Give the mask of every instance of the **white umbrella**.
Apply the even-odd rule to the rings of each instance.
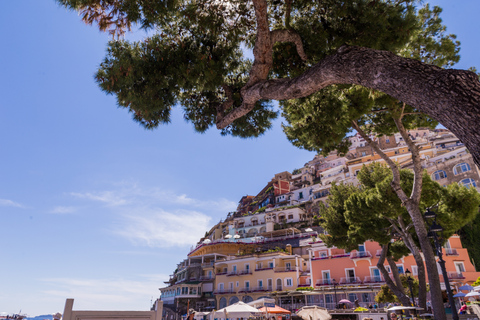
[[[215,312],[214,317],[215,318],[224,318],[222,319],[231,318],[248,318],[252,316],[252,314],[260,314],[261,312],[257,309],[248,305],[245,303],[241,301],[238,302],[217,311]]]
[[[232,235],[228,234],[223,238],[228,239],[232,238]]]
[[[299,310],[295,313],[299,316],[303,318],[301,319],[308,320],[329,320],[333,317],[328,313],[327,309],[316,306],[304,306]]]
[[[213,242],[209,239],[206,239],[202,242],[205,244],[206,244]]]
[[[467,294],[466,293],[465,297],[471,297],[480,296],[480,293],[478,292],[471,292]]]
[[[232,237],[235,239],[239,239],[241,236],[237,234]]]
[[[310,228],[307,228],[306,230],[305,228],[305,232],[311,232],[314,230]]]

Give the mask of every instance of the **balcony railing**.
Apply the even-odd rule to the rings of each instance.
[[[218,271],[220,272],[216,272],[217,277],[219,275],[224,275],[229,274],[225,271]]]
[[[282,291],[283,289],[282,290],[282,285],[277,285],[275,288],[276,291]]]
[[[272,291],[271,288],[272,290],[271,286],[269,291],[268,288],[263,286],[260,286],[252,288],[252,292],[261,292]]]
[[[245,293],[252,292],[252,288],[250,287],[244,287],[242,288],[237,292],[241,293]]]
[[[212,261],[213,262],[208,262],[202,263],[201,267],[202,266],[204,268],[212,267],[214,266],[214,262]]]
[[[331,257],[332,259],[335,258],[349,257],[350,255],[350,253],[342,253],[338,254],[332,254]]]
[[[465,279],[465,275],[464,277],[463,273],[459,272],[448,272],[447,274],[449,279]]]
[[[200,279],[200,281],[209,281],[214,280],[214,277],[212,276],[201,276]]]
[[[370,258],[372,257],[371,253],[368,251],[355,251],[350,253],[350,259]]]
[[[214,291],[214,294],[235,294],[236,292],[233,288],[229,288],[227,289],[219,289]]]
[[[380,257],[382,253],[382,249],[380,249],[376,251],[376,257]]]
[[[385,279],[380,275],[376,275],[378,276],[365,276],[363,283],[380,283],[385,282]]]
[[[341,278],[340,280],[340,284],[360,284],[362,283],[359,277],[347,277],[345,278]]]
[[[274,272],[290,272],[295,271],[295,269],[291,267],[275,267],[274,270]]]
[[[333,283],[332,279],[317,279],[316,282],[316,286],[319,286],[332,285]]]
[[[252,274],[252,273],[251,269],[246,269],[238,271],[238,275],[245,275]]]
[[[266,267],[258,268],[259,267],[255,268],[255,271],[258,271],[271,270],[274,268],[272,267]]]
[[[230,271],[232,272],[228,272],[227,275],[228,276],[236,276],[238,273],[238,271]]]
[[[446,255],[453,255],[457,256],[458,254],[457,250],[454,248],[447,248],[445,249]]]

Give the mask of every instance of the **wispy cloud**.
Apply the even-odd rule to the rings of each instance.
[[[136,245],[152,247],[170,247],[174,246],[181,247],[193,245],[198,241],[211,226],[211,217],[219,214],[223,216],[236,208],[236,203],[226,199],[196,199],[183,193],[179,194],[169,190],[163,190],[159,188],[141,188],[136,184],[122,185],[113,190],[91,192],[73,192],[69,194],[75,198],[103,204],[116,217],[109,229],[112,233],[125,238]]]
[[[99,302],[101,300],[102,310],[148,310],[153,296],[158,296],[158,284],[168,279],[168,275],[160,274],[155,275],[137,275],[135,280],[131,280],[122,278],[102,279],[61,278],[53,278],[41,279],[46,289],[44,293],[50,296],[65,299],[65,297],[75,297],[75,309],[98,309]]]
[[[112,231],[138,245],[145,245],[151,247],[189,246],[197,242],[203,235],[208,228],[211,217],[196,211],[180,210],[173,212],[167,212],[161,209],[154,210],[147,213],[145,208],[125,215],[120,225]]]
[[[113,191],[101,191],[103,192],[91,193],[78,193],[72,192],[71,195],[78,198],[96,201],[101,202],[109,206],[118,206],[127,204],[128,202],[122,195],[121,193]]]
[[[56,206],[50,211],[49,212],[53,214],[68,214],[73,213],[77,211],[77,209],[76,207],[68,206]]]
[[[0,199],[0,206],[4,206],[13,207],[23,208],[24,206],[22,204],[15,202],[11,200],[5,199]]]

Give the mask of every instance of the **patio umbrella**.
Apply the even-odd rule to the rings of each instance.
[[[232,238],[232,235],[228,234],[223,238],[228,239]]]
[[[206,239],[202,242],[205,244],[208,244],[212,242],[210,239]]]
[[[340,304],[344,303],[342,304],[350,303],[348,304],[353,303],[351,301],[346,299],[343,299],[339,301]]]
[[[241,236],[237,234],[232,237],[235,239],[239,239]]]
[[[467,295],[465,293],[461,292],[460,292],[456,294],[452,297],[464,297]]]
[[[471,292],[467,294],[466,293],[465,297],[476,297],[480,296],[480,293],[478,292]]]
[[[470,291],[474,289],[474,287],[470,285],[466,284],[468,285],[463,285],[458,288],[460,290],[466,290]]]
[[[238,302],[233,304],[222,309],[218,310],[214,313],[214,318],[225,318],[223,319],[230,318],[249,318],[253,315],[257,315],[261,312],[256,308],[252,307],[241,301]]]
[[[327,309],[316,306],[305,306],[298,310],[296,314],[305,320],[329,320],[333,317],[328,313]]]
[[[262,312],[267,312],[270,314],[274,313],[283,314],[290,314],[292,313],[288,310],[282,308],[276,305],[274,306],[276,307],[263,307],[258,310]]]

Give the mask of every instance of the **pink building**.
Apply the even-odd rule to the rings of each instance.
[[[374,302],[374,297],[385,281],[377,267],[377,263],[382,249],[379,244],[372,241],[368,241],[359,246],[358,250],[347,253],[343,249],[333,248],[327,248],[323,242],[319,241],[312,245],[310,252],[311,274],[311,280],[312,286],[324,294],[316,298],[316,303],[325,304],[325,308],[331,307],[335,304],[335,300],[347,299],[353,302],[357,299],[362,307]],[[457,287],[466,283],[472,283],[480,276],[480,272],[476,272],[470,260],[467,249],[463,248],[459,236],[455,235],[448,240],[443,249],[443,257],[446,262],[446,267],[449,279],[451,285]],[[418,269],[413,256],[409,255],[397,261],[396,264],[400,273],[404,273],[407,269],[411,271],[413,276],[417,275]],[[439,266],[440,281],[444,282]],[[386,269],[390,271],[389,264],[385,262]]]

